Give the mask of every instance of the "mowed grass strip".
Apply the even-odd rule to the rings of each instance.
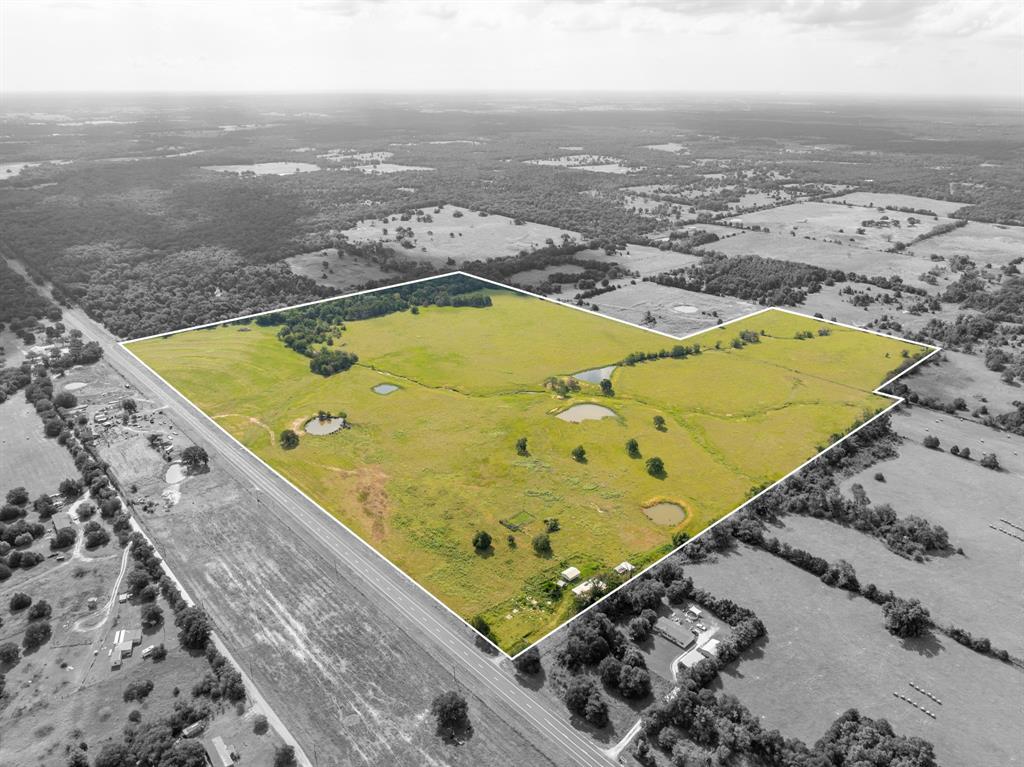
[[[283,346],[274,327],[227,325],[133,343],[129,348],[242,442],[461,616],[486,615],[502,647],[517,650],[563,622],[572,612],[571,599],[548,601],[540,596],[543,585],[569,564],[593,574],[627,559],[640,567],[670,550],[673,532],[695,534],[743,502],[754,488],[780,477],[816,453],[819,447],[889,404],[871,390],[908,355],[924,352],[923,347],[832,326],[830,335],[815,335],[822,322],[774,311],[685,340],[687,346],[699,343],[705,352],[685,359],[661,359],[614,371],[615,397],[603,397],[592,384],[564,400],[544,388],[545,379],[612,364],[634,351],[655,352],[675,342],[650,332],[531,297],[494,290],[491,308],[426,308],[348,324],[337,343],[361,358],[352,370],[326,378],[310,373],[308,359]],[[321,410],[347,413],[351,427],[320,438],[303,433],[303,424]],[[662,498],[681,504],[688,516],[677,526],[655,525],[641,509]],[[609,407],[614,417],[571,424],[553,415],[584,401]],[[550,556],[537,556],[530,543],[552,517],[558,519]],[[764,332],[760,342],[735,349],[730,342],[744,329]],[[470,542],[478,529],[492,534],[492,548],[478,554]],[[298,448],[283,450],[276,438],[286,428],[301,434]],[[660,456],[667,469],[661,478],[647,474],[645,459]],[[372,390],[380,382],[402,386],[384,397]],[[630,459],[624,443],[636,438],[642,455]],[[528,438],[528,455],[518,455],[514,445],[519,436]],[[575,461],[569,453],[579,444],[586,448],[586,462]],[[797,331],[812,331],[812,339],[795,340]],[[667,420],[663,430],[653,425],[658,414]]]

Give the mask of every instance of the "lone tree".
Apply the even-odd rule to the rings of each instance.
[[[614,391],[610,379],[605,378],[600,381],[600,387],[604,396],[614,396]]]
[[[519,674],[532,675],[539,673],[541,669],[540,654],[536,647],[532,647],[519,654],[513,661],[514,667]]]
[[[131,398],[124,398],[121,403],[122,408],[125,412],[129,414],[135,414],[138,410],[138,406],[135,400]]]
[[[456,691],[446,691],[437,696],[433,701],[431,707],[431,713],[435,716],[438,730],[452,733],[458,728],[468,726],[469,722],[468,715],[468,705],[464,697]]]
[[[207,466],[209,461],[209,457],[206,450],[200,446],[195,445],[191,445],[182,452],[182,463],[190,469],[196,469]]]
[[[939,439],[933,435],[928,435],[924,438],[923,443],[926,448],[933,449],[939,449],[940,443]]]
[[[646,466],[647,472],[652,476],[658,478],[665,476],[665,468],[663,460],[659,457],[653,456],[646,460]]]
[[[551,547],[550,538],[547,533],[541,533],[533,538],[532,543],[533,548],[536,553],[542,555],[550,555],[552,551]]]
[[[653,423],[656,429],[660,431],[666,430],[666,422],[663,416],[659,415],[655,415],[653,418]]]
[[[274,756],[273,767],[295,767],[297,764],[294,747],[290,745],[284,745],[276,747]]]
[[[901,638],[918,637],[930,626],[930,612],[916,599],[905,600],[899,597],[895,597],[883,606],[886,629],[892,634]]]
[[[282,431],[279,437],[279,442],[281,447],[286,450],[294,449],[299,443],[299,438],[295,431],[287,429]]]
[[[638,458],[641,456],[638,442],[635,438],[632,438],[627,441],[625,446],[628,455],[632,458]]]
[[[485,551],[491,547],[492,541],[490,534],[485,531],[478,531],[473,538],[473,545],[476,551],[480,552]]]
[[[571,455],[574,460],[580,463],[586,462],[586,451],[581,444],[571,451]]]
[[[516,445],[516,451],[518,455],[523,456],[528,456],[527,437],[522,437],[517,440]]]

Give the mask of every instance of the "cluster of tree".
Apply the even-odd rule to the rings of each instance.
[[[11,597],[8,604],[11,613],[25,612],[27,623],[22,640],[22,645],[27,653],[35,650],[47,642],[52,637],[52,628],[49,621],[52,615],[52,608],[46,600],[39,600],[34,602],[30,595],[23,592],[15,592]],[[18,657],[17,648],[11,642],[3,647],[3,663],[15,663]]]
[[[136,767],[141,764],[150,767],[203,767],[207,764],[205,751],[199,739],[181,737],[182,731],[191,724],[209,718],[213,713],[209,704],[194,700],[189,701],[177,700],[172,711],[169,715],[142,722],[140,717],[131,720],[125,729],[122,742],[110,742],[102,746],[95,758],[92,767]],[[88,761],[84,753],[77,749],[71,753],[68,763],[69,767],[87,767]],[[133,699],[140,700],[135,695],[144,692],[143,699],[154,686],[150,680],[131,684]]]
[[[702,262],[688,267],[659,274],[649,279],[658,284],[717,295],[727,295],[766,305],[798,305],[803,303],[808,293],[817,293],[822,286],[846,281],[846,274],[840,270],[829,270],[806,264],[751,255],[733,257],[705,252]]]
[[[620,361],[619,364],[629,366],[633,366],[640,363],[668,358],[675,359],[683,359],[689,356],[700,354],[702,350],[698,342],[690,346],[678,344],[669,349],[661,349],[656,352],[632,352]]]
[[[894,552],[909,558],[921,559],[928,554],[948,551],[950,547],[947,530],[918,516],[899,517],[888,504],[872,506],[862,486],[852,488],[852,499],[840,491],[836,478],[836,471],[866,467],[879,460],[894,456],[896,438],[886,417],[873,421],[800,472],[751,503],[748,508],[750,513],[759,519],[770,520],[793,514],[824,519],[850,527],[880,539]]]
[[[710,751],[716,764],[754,763],[779,767],[834,767],[857,763],[867,755],[871,764],[899,764],[905,767],[936,767],[933,746],[923,739],[896,735],[886,720],[873,720],[851,709],[837,719],[822,738],[811,747],[796,739],[786,739],[776,730],[768,730],[733,696],[715,694],[704,687],[707,670],[699,668],[704,662],[713,667],[715,661],[708,659],[692,669],[681,669],[679,690],[671,699],[658,702],[646,711],[642,719],[641,732],[633,752],[640,764],[655,765],[653,749],[659,749],[671,759],[671,763],[679,766],[706,762]]]
[[[311,372],[326,377],[349,369],[359,361],[356,354],[340,350],[333,350],[325,348],[320,348],[310,357],[309,366]]]
[[[450,275],[445,277],[383,291],[348,297],[281,312],[272,312],[255,318],[256,324],[263,326],[282,326],[278,332],[279,339],[288,347],[310,358],[322,369],[347,370],[357,359],[355,355],[316,346],[321,345],[332,346],[343,331],[345,322],[379,317],[424,306],[490,307],[492,303],[490,295],[481,291],[493,287],[465,275]]]

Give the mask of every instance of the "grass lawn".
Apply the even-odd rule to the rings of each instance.
[[[130,349],[231,433],[461,616],[485,616],[500,647],[516,652],[564,622],[576,610],[571,598],[545,589],[567,565],[576,566],[587,579],[627,559],[639,569],[669,552],[674,532],[697,533],[745,501],[753,489],[779,478],[890,401],[871,392],[908,355],[925,352],[921,346],[833,326],[829,335],[796,341],[796,331],[816,332],[825,323],[775,310],[686,339],[686,345],[700,344],[703,354],[618,367],[612,374],[615,396],[605,398],[592,383],[563,399],[544,387],[544,380],[616,363],[631,352],[672,348],[672,339],[544,300],[507,291],[493,291],[490,308],[427,307],[349,323],[335,345],[360,355],[357,366],[327,378],[310,373],[308,360],[279,342],[275,327],[227,325],[132,343]],[[303,424],[320,410],[347,413],[351,427],[322,437],[305,434]],[[553,415],[581,403],[598,403],[612,410],[612,416],[573,424]],[[664,499],[685,508],[685,520],[675,525],[655,524],[642,509]],[[559,520],[550,556],[537,556],[530,543],[551,517]],[[302,435],[297,449],[282,450],[276,436],[287,427]],[[480,555],[470,542],[478,529],[490,532],[494,546]],[[744,329],[762,333],[760,342],[734,349],[730,342]],[[659,478],[646,473],[645,458],[661,456],[667,471]],[[630,458],[623,445],[632,437],[639,442],[641,458]],[[385,397],[372,391],[381,382],[401,387]],[[586,449],[586,462],[576,462],[569,454],[579,444]],[[514,445],[519,437],[528,438],[528,455],[518,455]],[[658,414],[667,420],[663,431],[652,424]]]

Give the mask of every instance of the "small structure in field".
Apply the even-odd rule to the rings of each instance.
[[[627,561],[623,561],[613,569],[618,575],[628,575],[635,571],[635,567]]]
[[[561,578],[564,582],[569,583],[578,579],[581,573],[576,567],[567,567],[561,574]]]

